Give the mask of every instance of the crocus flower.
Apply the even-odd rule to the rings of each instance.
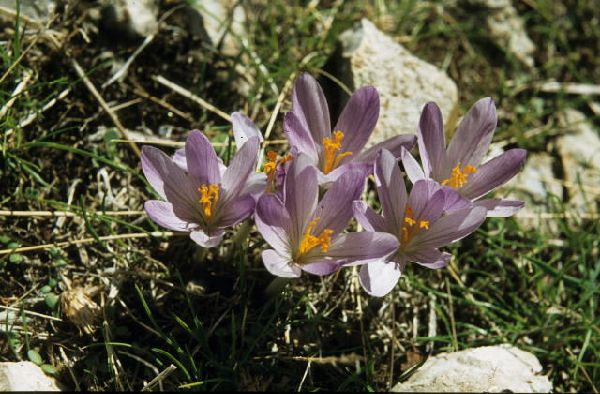
[[[254,137],[258,138],[259,142],[263,142],[263,137],[261,132],[251,120],[245,114],[238,112],[233,112],[231,115],[234,138],[237,150],[240,150],[245,143]],[[250,176],[246,186],[249,193],[257,200],[267,187],[268,183],[266,174],[259,172],[253,172]],[[173,160],[175,164],[187,172],[188,168],[185,148],[181,148],[176,150],[173,156]],[[223,163],[221,159],[217,156],[220,175],[223,176],[227,167]]]
[[[199,131],[194,130],[189,133],[185,146],[186,171],[176,164],[174,160],[158,149],[151,146],[144,146],[142,150],[142,166],[145,177],[155,190],[165,201],[152,200],[145,202],[144,207],[150,218],[159,225],[172,230],[189,232],[192,240],[204,247],[212,247],[218,245],[222,238],[225,229],[242,221],[253,213],[256,202],[249,192],[248,181],[256,166],[259,147],[259,138],[255,136],[248,138],[231,160],[229,167],[225,168],[208,139]]]
[[[296,147],[298,152],[306,154],[310,159],[313,165],[319,169],[319,184],[327,184],[335,180],[348,169],[357,165],[372,169],[373,160],[380,149],[386,148],[399,157],[401,146],[411,150],[415,143],[415,137],[411,135],[398,135],[365,150],[364,148],[378,120],[380,105],[379,96],[376,89],[370,86],[363,87],[354,92],[342,112],[332,133],[328,106],[321,88],[317,81],[308,74],[302,74],[295,83],[292,96],[292,111],[285,114],[284,121],[284,130],[291,146]]]
[[[422,165],[422,169],[407,150],[402,151],[402,160],[407,174],[413,183],[420,179],[434,179],[442,185],[456,190],[464,197],[472,201],[478,206],[482,206],[488,209],[488,216],[503,217],[511,216],[524,206],[525,202],[501,199],[482,199],[486,194],[507,182],[520,170],[526,157],[526,151],[522,149],[511,149],[485,163],[481,163],[492,139],[497,124],[496,108],[491,98],[484,98],[476,102],[462,120],[454,136],[446,149],[441,112],[438,106],[432,102],[426,104],[421,115],[418,133],[418,144]]]
[[[369,233],[341,233],[347,226],[352,217],[352,201],[359,197],[363,189],[367,172],[360,169],[348,171],[339,177],[325,193],[321,201],[318,201],[319,189],[316,170],[308,157],[300,153],[289,165],[284,184],[283,200],[278,197],[276,193],[264,193],[258,201],[255,217],[257,228],[272,248],[262,251],[263,263],[268,271],[274,275],[282,277],[299,277],[302,271],[321,276],[331,274],[344,264],[360,264],[379,259],[394,251],[398,245],[396,238],[389,234],[373,232]]]
[[[383,296],[394,288],[407,263],[412,261],[431,269],[444,267],[452,256],[448,253],[441,252],[438,248],[461,239],[476,230],[486,218],[486,209],[482,207],[475,207],[472,203],[457,196],[455,190],[441,187],[437,182],[430,180],[418,180],[413,186],[410,195],[407,194],[403,178],[395,158],[389,151],[383,150],[376,160],[374,170],[378,196],[384,213],[380,216],[363,201],[354,201],[354,216],[367,232],[386,232],[394,236],[399,242],[398,250],[388,257],[363,265],[360,270],[359,279],[362,286],[370,295]],[[445,208],[449,206],[450,213],[444,214]]]

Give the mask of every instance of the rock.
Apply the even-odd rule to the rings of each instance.
[[[392,392],[512,392],[535,393],[547,393],[552,390],[552,386],[547,377],[539,374],[542,368],[537,358],[532,354],[521,350],[508,344],[496,346],[481,347],[452,353],[442,353],[428,359],[407,381],[400,383],[393,387]]]
[[[0,363],[0,391],[60,391],[59,387],[54,379],[47,376],[38,366],[31,362],[26,361],[24,362],[4,362]]]
[[[413,55],[401,45],[380,31],[368,19],[363,19],[358,26],[341,34],[340,41],[342,47],[340,68],[343,81],[353,89],[366,85],[372,85],[378,88],[381,101],[381,110],[378,124],[369,142],[372,145],[395,135],[415,133],[422,108],[428,101],[434,101],[439,105],[446,120],[456,115],[458,94],[455,82],[448,77],[445,72]]]
[[[559,115],[560,125],[568,131],[556,140],[556,149],[560,156],[570,204],[572,208],[581,213],[597,213],[595,202],[600,198],[600,137],[592,125],[586,118],[583,113],[573,110],[567,110]]]
[[[486,4],[489,8],[487,23],[491,35],[502,49],[511,54],[528,67],[533,67],[534,63],[533,58],[533,54],[535,47],[532,41],[529,37],[524,27],[523,21],[519,16],[516,9],[512,5],[510,1],[491,1],[489,0],[485,2],[493,5]]]
[[[193,0],[188,3],[202,15],[204,24],[204,28],[210,39],[214,45],[221,45],[221,51],[224,55],[233,56],[239,54],[240,50],[239,39],[246,36],[245,24],[247,17],[246,13],[240,2],[232,0]]]
[[[102,23],[109,32],[116,36],[123,34],[127,36],[138,37],[146,37],[158,33],[158,5],[157,0],[104,0],[100,2],[103,6],[101,11],[102,17]]]
[[[49,21],[56,9],[56,3],[52,0],[20,0],[20,15],[37,24],[44,25]],[[17,0],[0,0],[0,7],[8,10],[11,14],[16,15],[16,8]]]

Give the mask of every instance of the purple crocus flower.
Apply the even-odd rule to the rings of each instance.
[[[462,120],[454,136],[446,149],[441,110],[433,101],[425,105],[421,115],[418,133],[418,143],[422,164],[422,169],[411,154],[406,150],[402,150],[402,160],[407,174],[413,183],[420,179],[434,179],[442,185],[457,190],[462,196],[487,209],[489,217],[505,217],[513,215],[524,206],[524,202],[501,199],[481,199],[486,194],[507,182],[521,169],[527,153],[524,149],[511,149],[485,163],[481,163],[493,137],[497,121],[496,108],[491,98],[484,98],[476,102]]]
[[[256,208],[255,219],[259,231],[272,248],[262,251],[263,263],[269,272],[279,277],[300,277],[302,270],[320,276],[331,274],[346,264],[362,264],[379,259],[392,252],[399,246],[396,238],[389,234],[376,232],[366,233],[341,233],[347,226],[352,217],[352,201],[359,197],[363,189],[367,172],[360,169],[349,170],[338,178],[325,193],[321,201],[318,201],[319,189],[316,170],[307,156],[300,154],[289,165],[283,188],[283,201],[274,193],[266,193],[261,196]]]
[[[431,269],[441,268],[447,265],[451,255],[438,249],[443,246],[459,240],[475,231],[486,218],[486,208],[473,206],[470,202],[459,197],[454,189],[440,187],[437,182],[430,180],[418,180],[413,186],[410,195],[407,194],[402,174],[393,155],[388,151],[382,150],[375,163],[375,177],[378,195],[383,209],[383,215],[376,214],[364,201],[355,201],[353,206],[356,219],[367,232],[386,232],[395,236],[399,243],[398,249],[388,257],[367,264],[361,267],[359,278],[361,284],[368,293],[375,296],[383,296],[393,289],[402,273],[406,264],[412,261]]]
[[[343,110],[332,133],[327,102],[320,86],[313,77],[305,73],[300,76],[295,83],[292,96],[292,111],[285,114],[284,121],[284,130],[291,146],[295,147],[310,158],[312,164],[319,169],[319,184],[327,184],[335,180],[348,169],[358,165],[370,169],[377,153],[381,148],[386,148],[399,157],[401,147],[411,149],[415,143],[415,135],[398,135],[364,150],[366,144],[377,122],[380,108],[379,96],[376,89],[370,86],[363,87],[354,92]]]
[[[176,231],[190,232],[190,238],[203,247],[213,247],[219,244],[227,227],[235,225],[251,215],[255,207],[255,199],[251,196],[248,181],[256,166],[260,141],[255,135],[247,139],[232,159],[229,166],[225,168],[208,139],[200,131],[194,130],[189,133],[185,146],[186,172],[175,161],[157,148],[145,145],[142,150],[142,166],[145,177],[154,189],[165,201],[152,200],[145,202],[144,207],[147,213],[152,220],[163,227]]]

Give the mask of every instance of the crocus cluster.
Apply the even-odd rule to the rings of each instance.
[[[426,103],[415,135],[399,135],[365,149],[379,116],[379,95],[374,87],[362,87],[353,93],[332,129],[326,100],[318,81],[304,73],[296,81],[292,95],[292,109],[284,116],[284,131],[290,146],[288,154],[266,151],[260,171],[256,171],[262,137],[258,128],[242,113],[232,113],[232,125],[237,151],[226,167],[207,138],[197,130],[191,131],[184,146],[172,158],[152,146],[144,146],[142,153],[142,167],[147,180],[162,200],[146,201],[145,210],[154,222],[170,230],[189,232],[191,240],[204,247],[218,246],[228,228],[253,217],[258,230],[270,247],[262,252],[263,263],[269,272],[279,277],[301,277],[302,271],[319,276],[329,275],[345,267],[360,265],[360,284],[370,295],[383,296],[395,287],[407,264],[411,262],[433,269],[446,266],[452,255],[439,249],[473,233],[488,216],[511,216],[524,206],[520,201],[483,198],[487,194],[513,177],[523,165],[527,153],[521,149],[512,149],[482,164],[496,127],[496,113],[493,101],[489,97],[476,102],[459,125],[454,137],[446,148],[441,112],[435,103]],[[372,174],[375,180],[381,213],[377,212],[361,199],[367,179]],[[353,216],[364,231],[347,232]],[[409,152],[418,143],[421,166]],[[408,192],[399,163],[413,185]]]

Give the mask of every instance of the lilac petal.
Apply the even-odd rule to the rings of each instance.
[[[291,221],[289,215],[281,201],[273,194],[264,194],[259,200],[256,208],[255,221],[257,228],[267,243],[280,252],[289,254],[291,248],[290,241]]]
[[[386,231],[386,224],[384,218],[371,209],[364,201],[353,201],[353,212],[354,216],[358,222],[366,231],[373,232],[382,231]]]
[[[172,158],[173,162],[180,168],[186,172],[188,171],[187,162],[187,160],[185,154],[185,148],[181,148],[176,150]]]
[[[436,182],[432,180],[419,180],[414,184],[406,205],[412,209],[414,218],[418,220],[426,220],[431,223],[435,221],[443,214],[446,196],[440,185]]]
[[[320,218],[314,230],[315,234],[319,234],[326,229],[332,230],[334,234],[343,231],[347,226],[353,215],[353,210],[352,205],[353,201],[359,199],[365,184],[366,172],[358,170],[345,172],[325,193],[315,212],[315,216]]]
[[[259,143],[263,141],[263,137],[261,132],[256,126],[247,116],[240,112],[234,112],[231,114],[232,122],[232,127],[235,141],[237,149],[241,149],[244,144],[252,138],[256,136],[259,140]]]
[[[401,173],[396,160],[388,150],[382,150],[375,162],[375,177],[378,195],[380,201],[383,209],[383,215],[391,228],[400,229],[404,222],[405,209],[407,198],[406,187]]]
[[[325,137],[331,136],[331,126],[328,106],[325,97],[321,88],[317,81],[307,73],[304,73],[296,80],[292,94],[292,110],[306,130],[312,135],[313,142],[321,143]]]
[[[400,157],[402,161],[405,171],[408,177],[413,184],[417,181],[421,179],[426,179],[425,175],[421,167],[416,160],[412,155],[407,149],[401,149]]]
[[[444,171],[446,160],[445,138],[444,136],[442,115],[440,110],[436,103],[430,102],[425,105],[421,115],[418,131],[418,144],[424,172],[426,176],[438,179],[438,175]]]
[[[301,265],[301,269],[309,273],[319,276],[323,276],[331,274],[335,272],[340,268],[340,264],[335,261],[327,260],[321,260],[323,261],[312,262],[307,264]]]
[[[184,171],[180,168],[163,152],[156,148],[151,146],[144,146],[142,149],[142,166],[145,177],[160,196],[173,204],[175,212],[179,217],[188,218],[194,217],[199,212],[197,202],[199,195],[197,191],[197,186],[193,184]]]
[[[289,112],[284,115],[284,131],[286,136],[289,141],[291,146],[296,147],[298,151],[307,155],[311,158],[315,165],[318,165],[319,157],[318,151],[312,136],[295,114],[294,112]]]
[[[177,217],[173,211],[173,205],[170,203],[161,201],[152,200],[144,202],[144,208],[149,217],[156,223],[163,227],[167,228],[174,231],[189,231],[196,226],[192,224],[187,220]]]
[[[457,129],[455,134],[448,146],[447,155],[449,163],[457,164],[461,162],[461,166],[472,165],[476,166],[480,164],[489,147],[491,141],[497,124],[497,118],[496,109],[493,100],[489,97],[478,100],[464,117]]]
[[[251,194],[257,202],[260,197],[265,191],[267,184],[267,177],[265,173],[261,172],[255,172],[249,175],[245,190],[240,194],[247,194],[245,193]]]
[[[393,290],[402,274],[399,264],[392,261],[388,262],[382,261],[377,261],[362,266],[359,275],[359,281],[364,290],[370,295],[378,297],[382,297],[384,296]]]
[[[527,154],[526,150],[522,149],[511,149],[485,163],[479,167],[475,173],[471,174],[466,185],[460,191],[462,195],[472,200],[475,200],[485,195],[491,191],[507,182],[521,169]]]
[[[473,203],[468,199],[464,198],[456,189],[445,186],[440,187],[444,191],[445,197],[445,201],[443,210],[445,214],[450,212],[466,208],[472,207]]]
[[[322,171],[318,171],[318,181],[319,185],[326,189],[327,189],[345,173],[349,171],[356,171],[363,172],[366,176],[371,172],[372,168],[372,164],[364,162],[357,162],[351,161],[341,165],[334,170],[325,175]]]
[[[243,197],[238,197],[230,201],[225,205],[221,209],[217,223],[219,227],[227,227],[235,225],[252,215],[254,211],[256,203],[254,198],[250,195],[247,195]]]
[[[188,172],[202,184],[219,184],[221,179],[219,168],[219,161],[215,151],[209,140],[200,131],[194,130],[190,132],[185,145],[185,155],[187,160]]]
[[[235,198],[246,186],[248,178],[255,170],[258,157],[259,145],[259,139],[256,137],[252,137],[236,152],[229,166],[223,175],[221,186],[222,190],[222,195],[220,198],[225,201],[231,198]]]
[[[522,201],[515,200],[495,199],[485,199],[473,202],[475,206],[482,206],[488,210],[487,217],[508,217],[512,216],[518,212],[524,207],[525,203]]]
[[[266,269],[272,274],[276,276],[293,278],[294,277],[301,277],[301,269],[292,262],[287,256],[283,256],[278,253],[272,249],[267,249],[262,252],[263,263]]]
[[[429,230],[421,232],[415,235],[411,242],[410,250],[407,250],[407,254],[414,254],[417,250],[433,248],[437,248],[457,241],[472,233],[482,224],[486,217],[487,210],[482,207],[474,207],[456,211],[442,217],[430,225]]]
[[[358,155],[367,142],[377,122],[379,116],[380,106],[379,96],[376,89],[370,86],[366,86],[359,89],[354,92],[340,115],[336,126],[334,130],[341,130],[344,134],[344,138],[342,142],[342,150],[351,152],[355,155]]]
[[[284,190],[284,204],[290,216],[291,226],[291,239],[295,241],[293,243],[299,242],[306,226],[313,216],[314,210],[316,209],[318,197],[318,187],[316,169],[310,165],[310,160],[306,155],[300,154],[293,160],[292,160],[285,179]]]
[[[397,238],[389,233],[381,232],[362,232],[358,233],[348,233],[340,234],[332,243],[327,251],[326,256],[338,261],[344,265],[353,265],[364,264],[383,259],[395,252],[399,246]]]
[[[375,161],[378,153],[381,149],[385,149],[391,152],[394,157],[401,157],[402,150],[409,150],[413,148],[416,143],[416,136],[414,135],[405,134],[396,136],[376,144],[354,157],[353,161],[372,163]]]
[[[449,262],[452,256],[451,254],[445,252],[441,252],[437,249],[433,248],[421,248],[411,253],[407,256],[411,261],[415,261],[418,264],[431,269],[437,269],[445,267]]]
[[[190,234],[190,238],[199,245],[206,248],[218,246],[222,239],[224,234],[224,230],[220,230],[215,232],[210,235],[207,234],[203,231],[192,231]]]

